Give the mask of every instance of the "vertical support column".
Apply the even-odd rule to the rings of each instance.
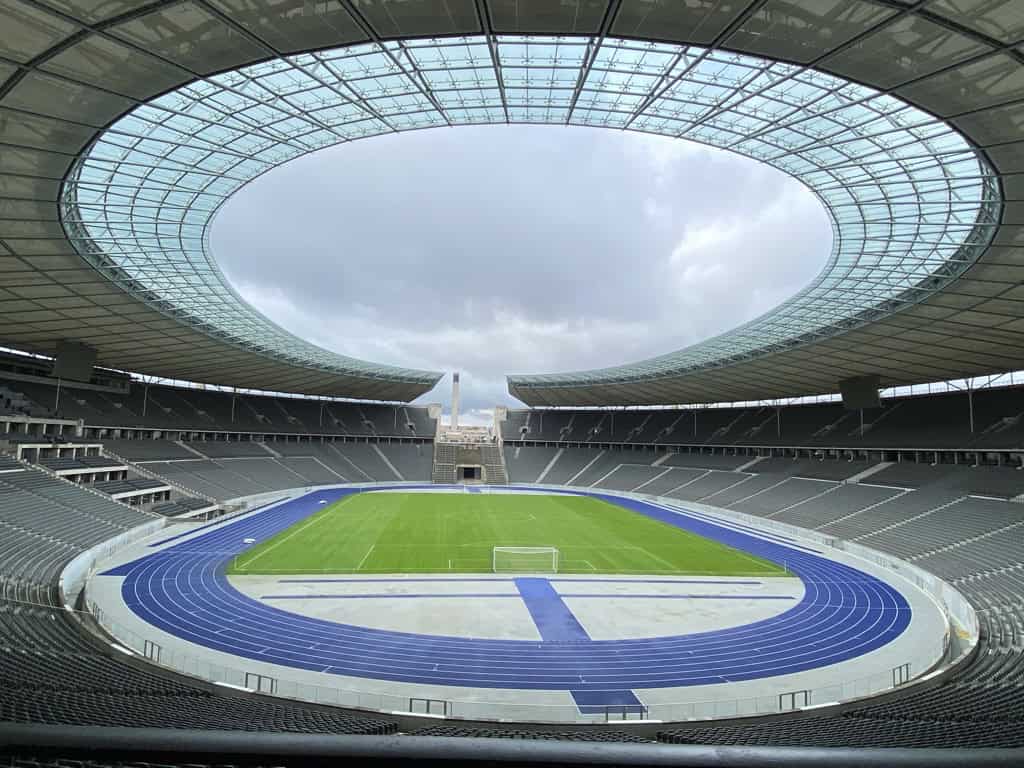
[[[975,430],[974,412],[973,403],[973,392],[972,379],[967,379],[967,389],[969,409],[969,425],[971,434],[974,434]]]

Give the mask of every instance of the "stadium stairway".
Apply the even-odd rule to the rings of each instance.
[[[484,466],[484,479],[487,484],[495,484],[502,485],[508,483],[508,476],[504,457],[504,453],[500,444],[494,444],[481,446],[481,455]]]
[[[456,474],[457,448],[453,445],[441,442],[434,442],[434,456],[431,477],[433,483],[456,483]]]

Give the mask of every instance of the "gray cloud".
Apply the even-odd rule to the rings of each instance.
[[[326,347],[350,355],[398,365],[463,371],[463,405],[484,418],[494,404],[515,404],[505,390],[504,374],[562,371],[618,364],[677,349],[728,329],[767,310],[802,287],[822,267],[832,241],[828,217],[813,195],[797,182],[755,161],[681,141],[597,129],[489,126],[435,130],[378,138],[329,149],[283,165],[242,190],[223,207],[213,227],[213,249],[224,271],[243,296],[283,326]],[[423,399],[448,402],[447,384]]]

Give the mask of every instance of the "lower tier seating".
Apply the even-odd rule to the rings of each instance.
[[[138,459],[136,463],[181,488],[222,501],[265,492],[316,485],[365,482],[430,481],[434,445],[427,443],[323,443],[313,442],[268,444],[275,455],[260,447],[258,455],[252,454],[254,443],[206,443],[218,446],[218,458],[210,459],[191,454],[187,458],[157,459]],[[226,455],[234,446],[246,446],[242,455]]]
[[[386,734],[395,732],[395,725],[384,719],[263,700],[220,695],[176,677],[126,664],[82,634],[65,612],[0,600],[0,722],[131,726],[318,733]]]

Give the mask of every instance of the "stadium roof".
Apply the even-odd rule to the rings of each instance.
[[[63,338],[96,346],[99,364],[167,377],[272,390],[407,400],[433,387],[438,374],[370,364],[322,350],[282,330],[243,302],[225,281],[207,248],[208,223],[232,191],[279,163],[330,144],[422,127],[507,121],[591,125],[685,137],[749,155],[794,175],[814,190],[832,216],[836,241],[825,270],[797,296],[753,322],[694,347],[637,364],[580,373],[509,377],[510,392],[530,404],[643,404],[755,399],[834,391],[841,378],[877,372],[886,386],[1021,368],[1024,351],[1024,277],[1019,178],[1024,162],[1024,20],[1016,3],[997,0],[872,1],[766,0],[733,3],[654,0],[339,0],[165,0],[149,3],[85,0],[0,0],[0,344],[51,354]]]

